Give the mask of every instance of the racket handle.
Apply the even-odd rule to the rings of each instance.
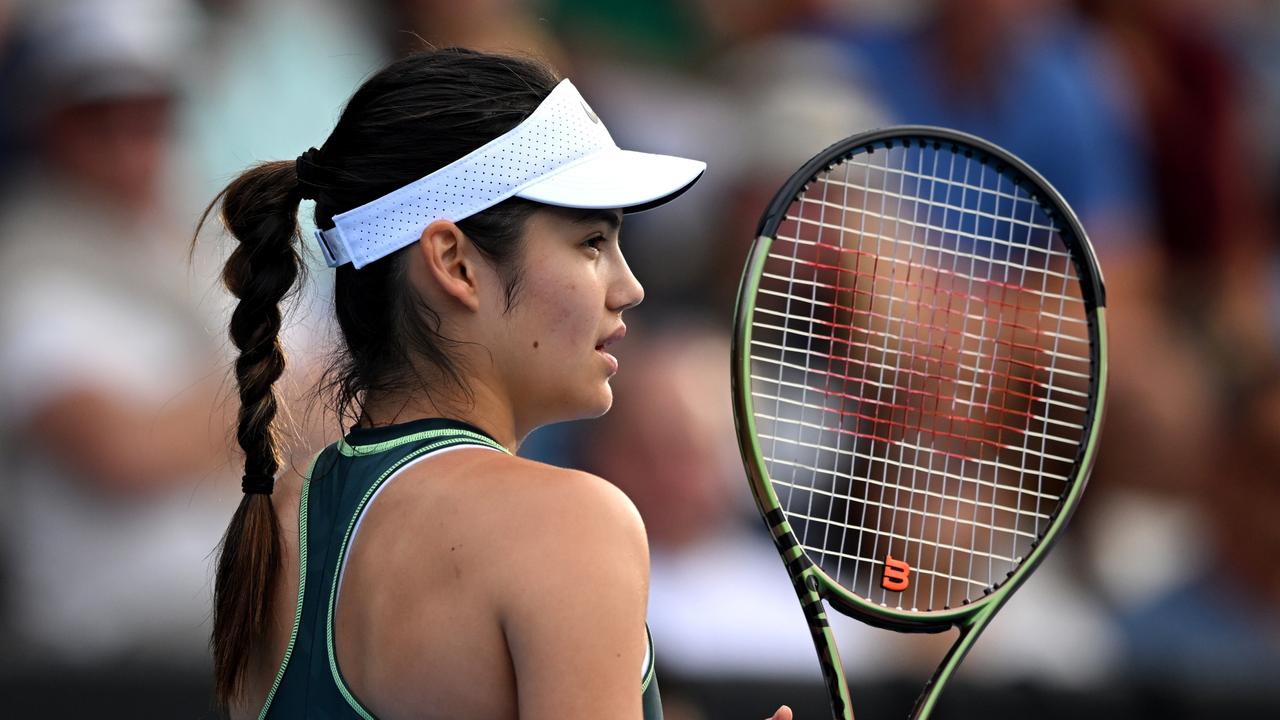
[[[849,691],[838,649],[831,631],[818,589],[818,581],[809,569],[798,576],[792,575],[793,582],[813,640],[829,695],[834,720],[854,720]]]

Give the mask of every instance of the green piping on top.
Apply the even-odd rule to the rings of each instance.
[[[294,620],[289,642],[271,687],[258,716],[258,720],[264,720],[281,683],[295,645],[301,617],[305,588],[307,549],[307,508],[310,480],[320,454],[318,452],[313,458],[305,475],[301,492],[298,518],[299,532],[299,581],[297,595],[297,603]]]
[[[649,661],[644,676],[641,690],[642,694],[648,690],[656,675],[656,660],[651,633],[646,624],[646,638],[648,646],[648,653]]]
[[[338,440],[336,444],[338,450],[343,456],[354,457],[379,453],[405,444],[444,436],[455,437],[461,436],[501,451],[510,455],[509,450],[489,437],[482,434],[460,429],[438,429],[408,435],[383,442],[364,445],[350,445],[345,438]]]

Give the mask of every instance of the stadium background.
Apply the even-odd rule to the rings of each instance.
[[[761,207],[787,174],[828,143],[862,129],[902,122],[952,126],[1000,143],[1038,168],[1078,211],[1099,253],[1110,292],[1112,387],[1099,464],[1069,535],[978,644],[941,706],[941,718],[1203,718],[1280,714],[1280,50],[1280,4],[1267,0],[541,0],[0,0],[0,516],[0,692],[14,716],[211,717],[207,640],[210,553],[240,494],[228,439],[226,298],[214,282],[228,239],[208,231],[189,263],[186,248],[202,205],[239,169],[258,160],[291,158],[322,141],[359,80],[396,55],[427,43],[540,55],[577,83],[622,145],[708,160],[707,177],[671,208],[627,220],[623,241],[648,298],[631,316],[614,411],[603,420],[540,430],[523,452],[600,473],[630,493],[648,524],[654,561],[650,615],[670,720],[762,717],[785,701],[803,718],[826,717],[815,658],[784,573],[749,502],[729,416],[727,350],[734,289]],[[945,648],[942,637],[901,637],[843,622],[837,628],[860,717],[901,717]],[[332,344],[326,269],[317,267],[290,317],[291,396],[299,430],[294,465],[337,434],[339,425],[305,397]]]

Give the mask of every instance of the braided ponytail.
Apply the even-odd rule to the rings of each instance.
[[[281,564],[281,532],[270,497],[274,477],[281,464],[281,440],[273,424],[280,404],[274,384],[286,367],[286,358],[279,339],[282,317],[280,304],[293,290],[303,267],[299,253],[298,205],[301,198],[294,161],[260,163],[237,178],[210,204],[200,225],[220,201],[222,220],[239,242],[222,271],[223,284],[239,300],[230,320],[229,334],[240,353],[234,365],[240,400],[236,437],[245,457],[243,485],[244,495],[224,535],[216,567],[212,638],[216,696],[220,704],[229,705],[241,694],[244,675],[255,643],[266,637],[271,616],[272,588]]]

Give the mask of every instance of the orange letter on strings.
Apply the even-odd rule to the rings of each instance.
[[[906,562],[893,559],[891,555],[886,555],[885,567],[881,585],[886,589],[894,591],[904,591],[909,585],[910,566]]]

